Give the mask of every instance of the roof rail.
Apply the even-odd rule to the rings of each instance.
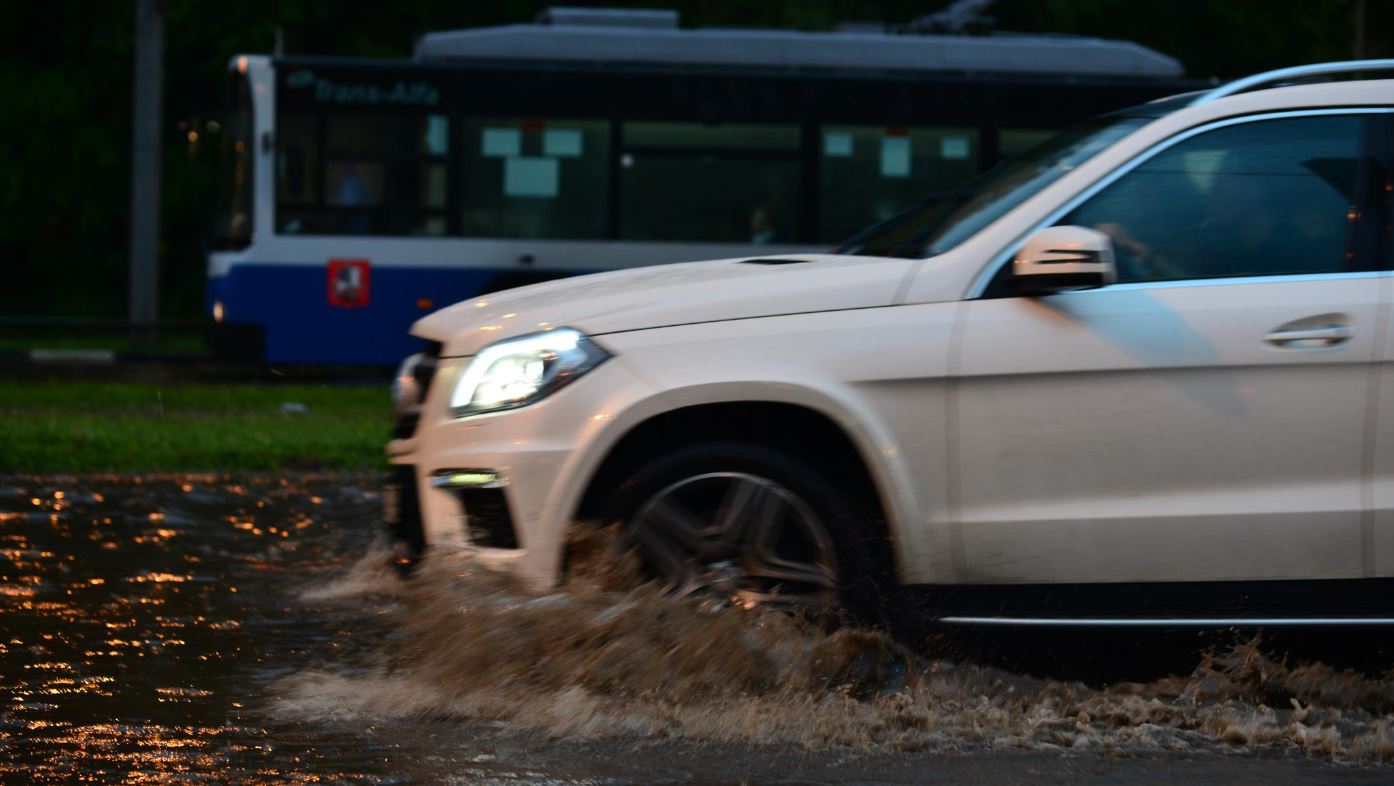
[[[1285,80],[1311,76],[1369,71],[1385,71],[1394,70],[1394,59],[1368,59],[1359,60],[1321,63],[1278,69],[1249,76],[1223,84],[1199,96],[1191,105],[1199,105],[1264,85]]]

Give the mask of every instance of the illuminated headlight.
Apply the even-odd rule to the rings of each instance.
[[[544,398],[601,363],[610,355],[578,331],[566,327],[503,341],[484,348],[468,364],[456,385],[451,398],[452,414],[461,417],[524,406]]]

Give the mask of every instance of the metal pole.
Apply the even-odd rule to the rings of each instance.
[[[149,326],[159,318],[158,293],[161,196],[161,141],[164,35],[164,0],[135,0],[135,55],[133,77],[133,117],[130,237],[129,318],[132,323]],[[154,342],[151,329],[138,329],[132,333],[137,347],[147,351]]]

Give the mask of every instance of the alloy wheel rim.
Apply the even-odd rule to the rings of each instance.
[[[639,507],[626,524],[626,540],[657,579],[665,583],[665,591],[678,596],[708,596],[745,607],[760,605],[811,613],[825,612],[836,605],[838,573],[835,546],[821,517],[799,496],[778,482],[744,472],[713,472],[682,479],[658,491]]]

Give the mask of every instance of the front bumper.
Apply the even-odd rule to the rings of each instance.
[[[387,453],[403,492],[398,499],[414,501],[419,512],[420,547],[434,551],[467,551],[485,563],[504,569],[539,587],[556,583],[567,532],[588,482],[606,452],[637,417],[636,406],[654,392],[616,356],[547,399],[526,407],[460,419],[450,416],[447,402],[467,358],[443,359],[426,396],[414,435],[389,441]],[[464,471],[493,473],[498,477],[486,494],[471,494],[433,480]],[[393,525],[395,533],[410,538],[413,525],[407,520]],[[403,519],[410,519],[410,503],[400,504]],[[499,534],[511,531],[512,542]]]

